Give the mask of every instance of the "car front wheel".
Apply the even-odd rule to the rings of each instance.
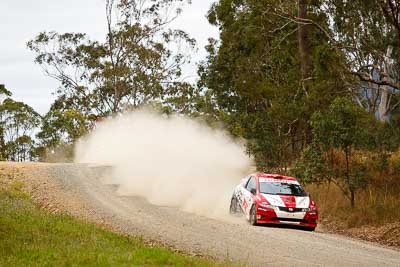
[[[250,212],[249,221],[250,224],[253,225],[257,225],[256,210],[255,205],[252,205]]]
[[[231,200],[230,207],[230,214],[234,214],[238,213],[238,202],[236,198],[236,197],[233,196]]]

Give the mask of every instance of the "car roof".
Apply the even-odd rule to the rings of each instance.
[[[273,174],[259,173],[255,173],[254,176],[256,176],[258,178],[267,178],[281,180],[286,180],[297,181],[297,179],[293,177],[283,175],[279,174]]]

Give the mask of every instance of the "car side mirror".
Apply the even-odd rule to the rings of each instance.
[[[251,194],[256,195],[256,189],[253,188],[250,190]]]

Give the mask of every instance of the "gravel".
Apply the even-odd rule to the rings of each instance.
[[[109,168],[96,166],[69,164],[9,163],[0,163],[0,177],[6,177],[0,183],[8,183],[16,181],[22,181],[26,189],[37,203],[54,212],[66,212],[81,219],[91,221],[120,233],[143,237],[150,244],[164,245],[179,251],[194,255],[213,257],[224,260],[229,260],[249,266],[263,266],[267,265],[294,266],[400,266],[400,251],[388,248],[375,244],[319,231],[309,232],[296,229],[264,227],[253,227],[244,222],[243,218],[214,219],[181,211],[176,208],[150,205],[145,199],[138,197],[123,197],[116,194],[117,185],[106,185],[101,182],[107,175]]]

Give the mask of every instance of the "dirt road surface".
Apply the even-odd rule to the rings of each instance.
[[[233,218],[224,220],[209,218],[181,211],[172,207],[163,207],[151,205],[141,197],[121,197],[116,194],[117,185],[106,185],[103,180],[107,175],[107,168],[84,165],[65,164],[11,163],[0,163],[0,185],[18,180],[22,181],[34,200],[48,209],[57,212],[64,212],[110,227],[116,231],[137,236],[142,236],[148,240],[153,240],[190,254],[210,256],[225,260],[229,260],[250,266],[400,266],[400,251],[387,248],[371,243],[356,240],[337,235],[324,233],[320,231],[310,232],[293,229],[262,227],[253,227],[244,222],[244,218]]]

